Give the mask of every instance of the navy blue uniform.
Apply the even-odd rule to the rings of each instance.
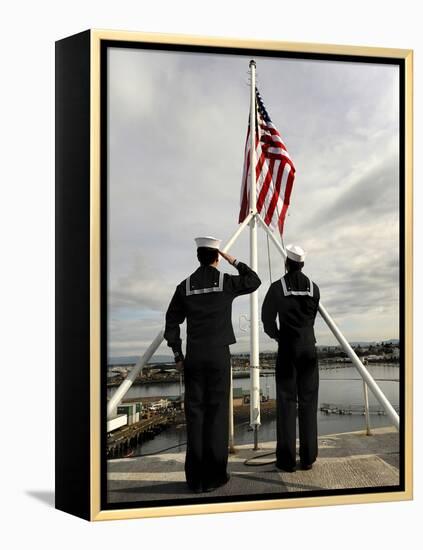
[[[259,287],[261,282],[257,274],[242,262],[234,262],[239,274],[235,276],[221,272],[213,266],[201,266],[191,275],[177,286],[166,314],[166,325],[164,337],[176,355],[182,357],[182,344],[180,336],[180,324],[187,320],[187,337],[186,356],[184,360],[185,397],[184,403],[187,427],[187,445],[185,469],[187,483],[194,490],[206,490],[223,484],[227,479],[230,371],[230,356],[229,345],[236,342],[231,319],[233,299],[238,296],[251,293]]]
[[[318,364],[315,343],[314,324],[320,298],[319,287],[300,271],[291,271],[271,285],[262,305],[262,319],[265,333],[278,342],[278,351],[276,367],[277,415],[277,442],[276,457],[278,466],[288,469],[295,467],[296,461],[296,420],[298,399],[298,411],[301,464],[310,465],[316,460],[318,451],[317,434],[317,414],[319,381]],[[278,316],[279,327],[275,321]]]

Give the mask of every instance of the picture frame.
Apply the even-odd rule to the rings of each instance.
[[[300,507],[407,500],[412,498],[413,477],[412,450],[413,433],[412,422],[412,295],[412,116],[412,50],[355,46],[258,41],[106,30],[88,30],[56,42],[56,412],[56,508],[90,521]],[[110,135],[110,80],[113,76],[108,56],[111,50],[142,51],[145,55],[170,52],[174,55],[212,56],[246,56],[257,59],[321,62],[391,67],[398,71],[398,207],[395,211],[398,218],[398,271],[400,282],[398,287],[399,419],[398,484],[324,489],[314,488],[304,492],[226,494],[222,496],[209,495],[193,496],[185,493],[178,499],[131,500],[111,502],[108,498],[107,465],[107,420],[108,308],[108,283],[110,266],[108,262],[110,199],[109,193]]]

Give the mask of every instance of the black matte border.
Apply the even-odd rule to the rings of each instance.
[[[101,82],[101,266],[101,443],[101,510],[117,510],[139,508],[152,508],[164,506],[184,506],[194,504],[204,504],[255,501],[331,496],[401,492],[405,491],[405,406],[404,402],[406,382],[405,377],[405,211],[405,60],[400,58],[376,57],[357,55],[324,54],[226,47],[178,45],[163,43],[159,44],[113,40],[101,40],[101,58],[100,62]],[[271,494],[246,495],[226,497],[185,498],[181,499],[150,501],[139,501],[120,503],[107,503],[106,421],[107,399],[107,250],[108,243],[107,206],[107,175],[108,171],[107,154],[107,107],[108,97],[107,92],[108,72],[107,55],[109,47],[136,49],[231,55],[245,55],[258,58],[267,57],[325,61],[397,65],[400,71],[400,144],[400,187],[399,191],[400,207],[400,448],[401,452],[400,469],[400,484],[396,486],[357,488]]]

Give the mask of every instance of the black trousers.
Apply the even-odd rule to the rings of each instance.
[[[317,417],[319,376],[316,350],[314,346],[310,346],[303,348],[296,348],[280,347],[278,351],[276,370],[277,418],[277,447],[276,452],[277,464],[281,466],[293,467],[296,463],[296,427],[297,405],[298,400],[298,415],[300,447],[299,451],[300,459],[303,464],[312,464],[316,460],[318,452],[317,427]]]
[[[191,488],[205,488],[219,485],[225,482],[227,478],[229,423],[230,360],[229,346],[214,348],[191,349],[188,345],[184,365],[185,395],[184,403],[187,431],[187,446],[185,464],[186,481]]]

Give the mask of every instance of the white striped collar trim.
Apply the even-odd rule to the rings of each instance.
[[[313,284],[311,280],[307,277],[309,288],[309,290],[304,291],[292,290],[288,290],[286,284],[285,278],[283,277],[282,276],[281,281],[282,287],[284,295],[285,296],[293,295],[296,296],[308,296],[312,297],[313,295]]]
[[[220,271],[219,276],[219,282],[218,286],[213,287],[209,288],[197,289],[192,289],[191,291],[191,284],[190,280],[191,276],[189,276],[186,280],[186,294],[187,296],[214,292],[221,292],[223,291],[223,287],[224,273]]]

